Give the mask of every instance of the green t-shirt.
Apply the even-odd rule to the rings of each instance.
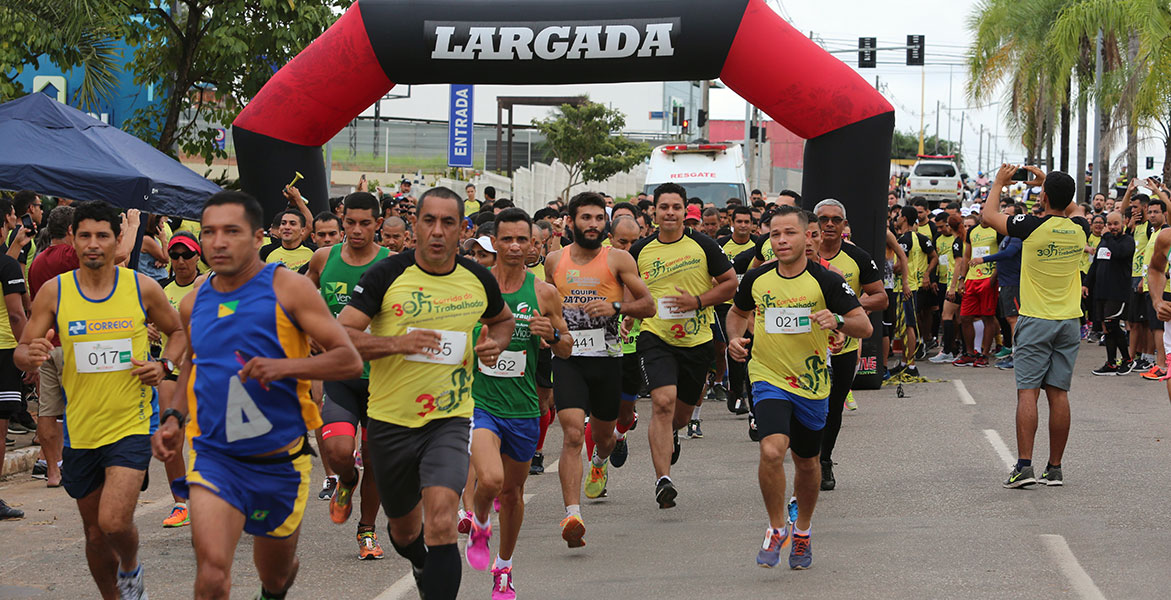
[[[524,281],[516,292],[502,294],[515,319],[515,328],[506,351],[502,352],[495,368],[486,368],[478,359],[472,386],[472,394],[476,407],[500,418],[540,418],[536,387],[536,375],[538,356],[540,349],[540,337],[531,335],[529,324],[532,318],[541,315],[535,286],[536,276],[530,271],[526,271]],[[482,324],[477,324],[471,337],[472,342],[479,339]]]
[[[327,304],[332,314],[336,317],[349,302],[354,289],[361,277],[370,266],[389,256],[389,250],[385,248],[380,248],[374,259],[365,265],[356,266],[346,263],[341,256],[342,244],[336,244],[330,248],[329,256],[320,276],[320,292]],[[365,362],[361,379],[369,379],[369,362]]]

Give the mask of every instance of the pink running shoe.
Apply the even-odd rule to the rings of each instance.
[[[501,509],[501,504],[499,499],[498,497],[493,499],[493,506],[495,513],[499,513]]]
[[[516,595],[511,574],[511,567],[495,568],[492,570],[494,583],[492,594],[492,600],[515,600]]]
[[[473,521],[471,530],[466,548],[466,556],[469,566],[476,570],[483,571],[488,569],[491,561],[491,556],[489,548],[489,541],[491,537],[492,528],[490,522],[486,528],[481,528]]]
[[[459,518],[457,526],[457,529],[460,534],[468,534],[472,528],[472,514],[461,509],[458,514]]]

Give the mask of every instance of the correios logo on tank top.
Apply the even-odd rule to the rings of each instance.
[[[455,312],[470,311],[482,311],[486,305],[485,301],[468,292],[442,298],[435,298],[430,294],[426,294],[421,289],[410,292],[408,300],[392,305],[395,316],[403,316],[414,317],[431,315],[440,316]]]
[[[131,319],[106,319],[104,320],[94,320],[88,321],[84,320],[70,321],[67,327],[69,336],[75,336],[115,331],[125,331],[134,328],[134,321]]]
[[[680,18],[653,18],[649,19],[618,19],[600,23],[592,21],[554,22],[542,21],[521,21],[502,23],[455,21],[424,21],[424,33],[431,47],[430,58],[438,60],[553,61],[567,59],[612,59],[668,57],[674,55],[673,37],[680,32]]]

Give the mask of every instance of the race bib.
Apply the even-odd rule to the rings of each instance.
[[[947,254],[939,254],[939,264],[945,267],[949,266],[950,256]]]
[[[573,339],[573,344],[571,355],[584,355],[606,350],[605,337],[605,330],[601,328],[596,329],[580,330],[573,330],[570,332]]]
[[[983,258],[991,254],[989,247],[981,247],[973,246],[972,250],[972,254],[974,258]]]
[[[133,354],[132,347],[132,340],[128,338],[88,342],[74,342],[73,347],[75,355],[76,371],[80,373],[97,373],[119,371],[133,369],[131,358]]]
[[[1096,255],[1096,259],[1103,259],[1107,260],[1111,258],[1111,250],[1107,247],[1099,247]]]
[[[811,313],[809,307],[779,308],[765,308],[765,329],[768,334],[794,334],[807,333],[811,331]]]
[[[419,362],[448,365],[458,365],[462,363],[466,349],[468,333],[443,330],[432,330],[440,336],[439,348],[437,352],[429,351],[405,356],[405,360],[413,362]],[[407,333],[422,328],[408,327]]]
[[[696,310],[675,310],[665,304],[666,297],[658,300],[658,315],[659,319],[672,320],[690,319],[696,317]]]
[[[526,364],[527,351],[504,351],[500,354],[495,367],[488,367],[483,362],[478,360],[478,369],[482,373],[496,377],[505,378],[516,378],[523,377]]]

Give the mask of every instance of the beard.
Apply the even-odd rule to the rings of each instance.
[[[600,248],[603,240],[603,235],[599,232],[598,237],[592,240],[586,237],[586,232],[573,225],[572,231],[573,229],[574,242],[588,250],[594,250]]]

